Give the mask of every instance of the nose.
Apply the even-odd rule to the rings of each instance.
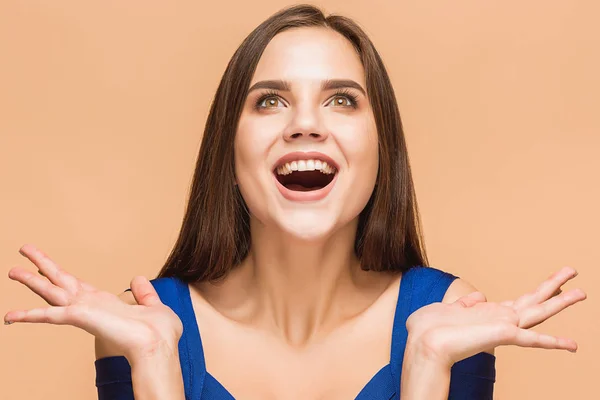
[[[298,110],[284,132],[283,137],[286,142],[291,142],[300,140],[323,141],[328,137],[328,134],[322,123],[317,110],[310,110],[302,111]]]
[[[326,135],[320,133],[314,132],[309,133],[299,132],[294,132],[296,133],[289,134],[285,134],[284,137],[286,141],[292,141],[297,140],[303,137],[311,138],[312,140],[317,141],[322,141],[325,139]]]

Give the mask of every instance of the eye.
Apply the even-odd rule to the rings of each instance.
[[[271,91],[259,97],[256,101],[254,106],[256,110],[264,109],[285,107],[285,105],[278,93]],[[346,90],[335,92],[333,98],[326,105],[332,105],[335,107],[346,107],[357,108],[358,104],[357,96]]]
[[[259,102],[258,106],[264,108],[276,108],[278,104],[281,104],[281,102],[278,98],[274,97],[269,97],[264,99]]]
[[[352,105],[352,103],[350,99],[344,96],[337,96],[330,102],[330,104],[332,103],[336,106],[348,106]]]
[[[256,101],[254,105],[255,109],[277,108],[284,105],[283,101],[282,101],[277,92],[273,91],[268,91],[268,92],[259,97]]]
[[[358,103],[357,96],[353,94],[348,91],[341,91],[336,93],[332,99],[328,104],[332,104],[335,107],[348,107],[357,108]]]

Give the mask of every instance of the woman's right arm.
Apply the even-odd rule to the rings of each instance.
[[[45,300],[51,307],[9,311],[4,318],[5,324],[18,323],[48,323],[58,325],[70,325],[84,330],[97,338],[99,348],[106,352],[97,354],[100,358],[111,353],[124,356],[111,359],[114,363],[100,364],[106,376],[114,374],[113,366],[119,366],[118,374],[124,374],[131,366],[129,376],[120,376],[115,381],[131,381],[136,400],[185,400],[184,389],[177,350],[183,327],[181,321],[171,308],[163,304],[151,282],[145,277],[134,277],[130,284],[132,296],[135,302],[122,300],[122,296],[99,290],[62,269],[45,254],[32,245],[24,245],[19,252],[37,266],[39,275],[18,267],[12,268],[8,274],[9,278],[22,283]],[[118,393],[107,398],[130,400],[133,394],[130,389],[125,393]],[[101,383],[109,385],[113,380],[107,380]]]
[[[173,351],[170,347],[165,344],[157,346],[160,347],[150,355],[136,359],[130,360],[132,375],[132,382],[135,399],[152,400],[185,400],[184,387],[179,358],[177,350]]]
[[[127,361],[130,365],[129,377],[119,377],[112,382],[105,384],[113,388],[99,388],[99,400],[103,400],[104,393],[112,399],[116,396],[120,396],[118,400],[132,400],[131,391],[135,394],[135,399],[154,400],[154,399],[181,400],[185,399],[183,380],[177,346],[170,346],[167,342],[157,343],[154,351],[150,351],[144,356],[130,356]],[[100,363],[107,361],[101,359],[124,355],[101,338],[95,337],[95,354]],[[136,305],[137,303],[132,293],[128,291],[119,295],[120,299],[127,304]],[[122,381],[127,378],[131,379],[131,382]]]

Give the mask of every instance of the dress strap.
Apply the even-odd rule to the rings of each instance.
[[[190,354],[190,348],[200,348],[201,353],[201,347],[189,342],[193,341],[194,335],[189,333],[195,324],[195,316],[192,309],[190,314],[191,302],[189,302],[189,291],[187,300],[181,296],[186,294],[180,287],[183,283],[177,277],[164,277],[150,280],[162,302],[173,310],[180,318],[184,327],[182,336],[178,343],[178,348],[185,391],[186,400],[199,399],[199,394],[202,386],[193,381],[200,378],[202,383],[204,379],[204,374],[196,371],[196,361]],[[190,315],[193,319],[194,325],[190,322]],[[189,307],[185,306],[190,303]]]
[[[201,399],[207,373],[205,363],[204,353],[198,325],[191,298],[190,290],[187,283],[176,277],[173,278],[177,292],[180,305],[180,317],[184,328],[179,348],[182,362],[182,368],[187,367],[184,376],[187,376],[189,385],[186,391],[186,400],[196,400]],[[182,357],[182,351],[185,355]]]
[[[426,305],[437,302],[441,302],[450,284],[458,277],[446,272],[430,267],[416,266],[403,273],[401,279],[397,303],[395,312],[392,336],[391,361],[391,372],[394,380],[397,384],[397,390],[400,394],[400,386],[402,367],[408,333],[406,327],[406,322],[408,318],[413,312]]]

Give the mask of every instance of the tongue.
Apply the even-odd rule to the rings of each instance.
[[[299,184],[289,184],[284,186],[287,188],[293,191],[309,191],[321,189],[321,187],[320,186],[314,187],[306,187]]]

